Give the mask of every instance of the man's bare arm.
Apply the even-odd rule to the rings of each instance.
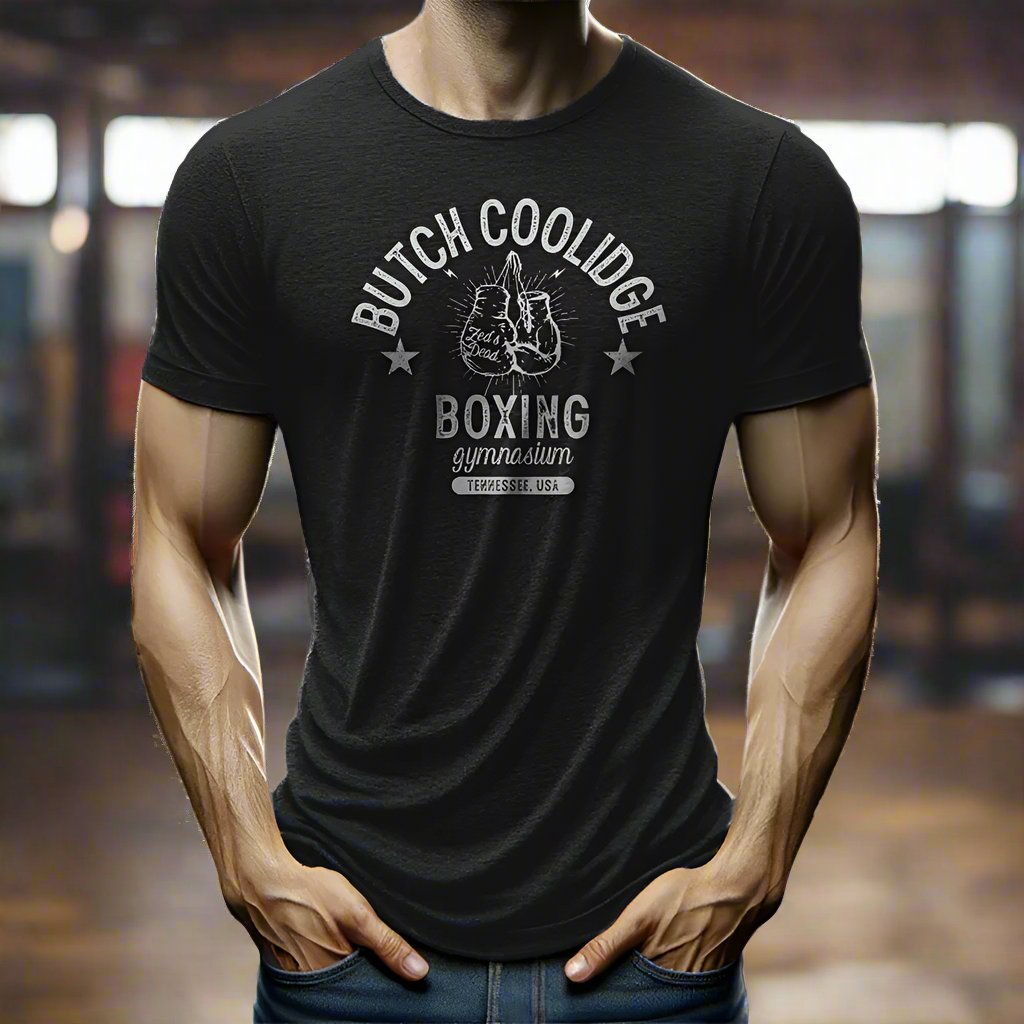
[[[868,671],[877,602],[878,524],[876,497],[876,416],[874,390],[865,386],[817,402],[741,419],[738,431],[744,474],[755,511],[768,536],[770,548],[752,644],[744,756],[735,817],[721,856],[755,864],[770,903],[780,899],[796,854],[849,733]]]
[[[265,770],[263,698],[257,645],[246,594],[241,539],[259,505],[275,438],[273,424],[265,418],[222,412],[183,402],[144,383],[140,396],[136,442],[132,628],[151,704],[208,844],[227,905],[259,945],[291,970],[311,970],[333,962],[359,944],[373,948],[395,971],[411,978],[422,976],[427,966],[411,947],[376,916],[365,899],[339,873],[302,866],[288,854],[275,821]]]
[[[568,977],[584,981],[633,945],[665,966],[683,971],[708,970],[736,959],[751,935],[778,907],[798,849],[846,739],[865,681],[873,637],[877,591],[878,526],[875,487],[876,408],[873,388],[865,386],[795,407],[743,417],[738,424],[741,459],[754,509],[769,538],[769,559],[753,638],[744,757],[735,816],[726,841],[711,862],[697,869],[676,869],[659,876],[630,903],[611,927],[591,941],[567,964]],[[580,956],[585,962],[581,971],[572,970]]]

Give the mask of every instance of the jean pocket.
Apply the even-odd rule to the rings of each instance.
[[[720,967],[705,971],[682,971],[666,967],[645,956],[639,949],[634,948],[631,953],[631,963],[635,969],[647,975],[671,984],[699,986],[711,986],[725,984],[730,981],[740,967],[740,959],[738,958]]]
[[[334,964],[309,971],[292,971],[284,969],[271,961],[268,955],[261,953],[260,966],[265,975],[277,982],[293,985],[315,985],[327,983],[364,962],[362,949],[356,948]]]

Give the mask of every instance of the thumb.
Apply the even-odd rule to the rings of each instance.
[[[412,980],[418,980],[427,974],[429,966],[423,957],[418,953],[399,935],[371,911],[359,921],[354,929],[350,928],[354,937],[362,945],[369,948],[397,974]]]
[[[565,973],[570,980],[578,982],[584,981],[604,970],[622,954],[634,946],[643,935],[639,920],[636,916],[624,913],[607,929],[592,939],[576,954],[569,960],[565,967]]]

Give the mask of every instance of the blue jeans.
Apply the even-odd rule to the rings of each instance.
[[[669,970],[632,951],[596,978],[584,983],[569,982],[562,968],[575,949],[533,960],[491,961],[469,959],[419,947],[431,966],[427,977],[414,983],[397,978],[368,950],[357,949],[335,965],[311,972],[288,972],[263,960],[260,966],[254,1010],[255,1024],[343,1024],[387,1022],[458,1024],[567,1024],[571,1022],[728,1022],[747,1022],[747,999],[740,961],[713,971],[694,973]]]

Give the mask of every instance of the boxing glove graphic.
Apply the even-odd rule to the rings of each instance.
[[[531,290],[521,292],[519,297],[520,315],[518,326],[518,340],[515,351],[515,361],[521,372],[533,376],[538,376],[547,372],[559,363],[561,351],[561,338],[560,331],[552,316],[550,305],[550,295],[545,291]]]
[[[502,284],[484,284],[476,287],[472,309],[460,335],[460,354],[466,365],[475,372],[487,376],[500,376],[511,372],[515,367],[513,352],[517,339],[517,329],[509,315],[510,294]]]
[[[522,261],[515,251],[508,253],[502,271],[493,283],[476,286],[472,309],[463,327],[460,338],[460,353],[465,364],[476,373],[488,376],[501,376],[514,371],[533,376],[543,375],[559,363],[561,351],[561,334],[551,310],[550,294],[544,291],[524,289],[522,278]],[[510,308],[515,311],[516,320],[512,319]]]
[[[543,291],[525,289],[522,282],[522,263],[518,254],[513,251],[508,254],[498,283],[508,289],[518,308],[517,337],[513,353],[516,370],[529,376],[538,376],[549,371],[558,363],[560,356],[560,332],[551,313],[549,293]]]
[[[506,257],[502,270],[495,283],[507,289],[518,308],[520,295],[523,289],[521,278],[522,264],[520,257],[516,252],[510,251]]]

